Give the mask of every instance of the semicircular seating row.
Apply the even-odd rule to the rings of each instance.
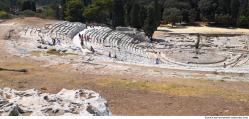
[[[72,41],[73,37],[81,31],[85,29],[86,29],[86,25],[81,23],[76,22],[72,22],[62,21],[63,22],[58,22],[54,24],[48,25],[47,25],[43,28],[30,27],[30,26],[24,28],[25,34],[26,35],[32,36],[36,36],[42,38],[44,40],[48,40],[50,41],[52,39],[60,39],[62,42],[67,43],[72,43]]]
[[[89,37],[89,40],[87,41],[84,40],[85,44],[84,42],[85,45],[88,44],[87,48],[88,47],[92,44],[101,45],[108,47],[115,48],[120,49],[118,50],[124,51],[143,57],[149,58],[145,48],[143,48],[133,42],[135,39],[125,34],[123,34],[117,31],[115,31],[107,27],[101,27],[99,28],[91,28],[85,29],[84,33],[82,35]]]
[[[35,36],[44,40],[48,43],[53,39],[60,39],[62,43],[67,43],[65,44],[71,43],[72,45],[72,40],[74,36],[78,34],[79,32],[84,30],[85,35],[89,36],[91,39],[88,44],[96,44],[104,46],[102,47],[108,46],[112,48],[120,49],[119,50],[119,51],[124,53],[125,52],[130,53],[139,57],[148,58],[150,57],[146,51],[146,48],[144,48],[134,43],[134,38],[131,37],[125,34],[123,34],[117,31],[115,31],[107,27],[103,27],[87,28],[85,24],[74,22],[61,21],[54,24],[48,25],[42,28],[32,27],[29,26],[24,28],[25,34],[31,36]]]

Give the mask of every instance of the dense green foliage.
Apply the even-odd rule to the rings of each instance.
[[[125,24],[125,12],[124,3],[126,3],[122,0],[114,0],[113,3],[112,18],[112,25],[115,27],[120,26],[124,26]]]
[[[172,28],[174,24],[175,26],[175,23],[180,22],[182,19],[182,15],[180,10],[176,8],[168,8],[170,9],[165,9],[163,16],[163,19],[167,21],[172,23]]]
[[[36,5],[35,1],[31,0],[24,0],[26,1],[22,1],[21,4],[21,9],[22,11],[29,10],[36,11]]]
[[[82,12],[83,14],[84,5],[82,1],[80,0],[70,0],[66,2],[64,14],[65,14],[65,18],[64,16],[65,20],[66,20],[74,22],[79,21],[83,22],[83,17]]]
[[[249,28],[249,0],[34,0],[13,0],[0,0],[0,10],[8,12],[12,11],[8,8],[13,8],[17,7],[21,10],[20,13],[25,10],[29,10],[36,11],[37,15],[46,18],[62,19],[72,21],[76,21],[92,23],[95,22],[109,25],[114,27],[119,26],[129,26],[145,30],[146,34],[150,36],[160,23],[162,20],[166,23],[171,23],[173,27],[173,25],[177,23],[186,23],[203,22],[207,22],[213,25],[218,26],[223,26],[244,27]],[[34,4],[36,1],[36,5]],[[39,12],[37,12],[37,8]]]
[[[113,0],[94,0],[92,4],[86,7],[83,14],[87,21],[94,21],[96,22],[109,24],[110,23],[111,13],[112,6],[113,2]]]
[[[0,0],[0,10],[3,10],[8,11],[9,10],[10,0]]]
[[[143,28],[147,36],[152,37],[153,32],[156,30],[157,25],[154,23],[156,23],[155,20],[157,20],[153,18],[154,14],[154,9],[151,7],[149,7],[147,11],[147,16],[144,23],[144,27]]]
[[[36,14],[34,11],[30,10],[23,10],[25,11],[21,11],[19,14],[20,16],[31,17],[35,16]]]

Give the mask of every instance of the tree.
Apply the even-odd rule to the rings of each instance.
[[[59,11],[55,10],[57,9],[53,7],[58,7],[53,5],[51,6],[44,7],[44,8],[40,14],[38,15],[43,18],[54,19],[60,19],[57,12]]]
[[[224,15],[229,14],[230,15],[231,8],[230,10],[230,8],[231,0],[217,0],[217,3],[218,5],[216,9],[216,14],[223,14]]]
[[[21,11],[19,14],[20,16],[31,17],[35,16],[36,15],[34,11],[30,10],[23,10],[25,11]]]
[[[239,26],[244,27],[249,27],[249,16],[240,16],[239,19]]]
[[[113,4],[112,15],[112,26],[115,27],[120,26],[124,26],[125,24],[125,20],[124,16],[125,18],[124,4],[124,0],[113,0]]]
[[[140,18],[140,23],[141,27],[143,27],[145,22],[145,20],[147,16],[147,8],[145,6],[141,6],[140,9],[140,16],[139,20]]]
[[[168,8],[170,9],[165,9],[163,16],[163,18],[166,22],[170,22],[172,24],[172,28],[177,22],[180,22],[182,18],[182,15],[180,10],[176,8]]]
[[[47,7],[47,9],[51,9],[52,11],[50,12],[53,12],[53,16],[51,17],[55,17],[54,18],[62,20],[63,18],[63,12],[62,5],[57,1],[54,3],[53,3]]]
[[[67,20],[73,22],[83,22],[84,20],[83,16],[82,15],[84,9],[83,2],[80,0],[68,0],[66,3],[65,12],[64,10],[65,14],[65,20]]]
[[[8,11],[9,9],[10,0],[0,0],[0,10]]]
[[[83,16],[85,16],[86,20],[90,22],[96,22],[100,23],[111,24],[111,11],[112,13],[113,0],[95,0],[91,5],[87,6],[85,10],[84,11]]]
[[[216,14],[215,21],[216,23],[220,25],[227,26],[229,26],[230,25],[231,17],[229,14],[218,14],[217,16]]]
[[[248,9],[247,10],[248,6],[248,2],[249,4],[248,0],[240,0],[239,14],[239,15],[244,16],[242,15],[247,15]]]
[[[231,15],[232,19],[230,20],[232,20],[232,24],[233,26],[237,26],[239,21],[239,7],[240,5],[239,0],[231,0]]]
[[[148,7],[147,11],[147,15],[144,25],[143,29],[145,32],[147,36],[152,37],[153,34],[156,29],[157,29],[155,25],[154,26],[155,22],[154,15],[154,11],[153,7],[149,6],[151,7]]]
[[[179,1],[177,0],[166,0],[165,4],[164,2],[164,7],[167,8],[179,8]]]
[[[228,26],[247,26],[248,19],[249,13],[249,4],[248,0],[0,0],[0,10],[5,11],[8,13],[19,8],[26,12],[18,12],[21,14],[31,13],[37,15],[47,18],[52,16],[54,18],[58,19],[62,19],[72,21],[80,21],[82,22],[86,20],[90,22],[96,22],[111,25],[114,27],[119,26],[130,26],[138,28],[144,28],[149,26],[146,20],[154,19],[153,23],[149,24],[154,28],[159,25],[162,18],[166,21],[172,23],[173,25],[177,22],[182,22],[190,23],[200,21],[216,22],[217,25]],[[36,4],[43,7],[45,9],[40,9],[40,13],[35,12],[36,10]],[[149,7],[154,13],[150,16],[153,18],[147,19]]]
[[[125,24],[126,26],[130,26],[131,25],[130,20],[131,22],[130,14],[132,7],[132,5],[134,1],[132,0],[127,0],[124,8],[125,8]]]
[[[161,8],[159,4],[158,0],[154,0],[154,10],[155,8],[154,12],[156,12],[154,14],[156,25],[157,26],[161,25],[160,24],[161,18]]]
[[[22,11],[29,10],[36,11],[36,3],[32,0],[26,0],[22,2],[21,9]]]
[[[140,17],[140,5],[138,3],[134,3],[136,4],[133,4],[130,14],[130,23],[132,24],[129,24],[133,27],[137,28],[141,28],[142,27],[140,19],[141,15]]]
[[[189,22],[191,22],[192,23],[196,21],[197,17],[197,13],[198,14],[196,10],[195,9],[191,9],[190,11],[189,9],[189,18],[188,16]]]
[[[201,16],[202,20],[213,21],[215,16],[215,10],[214,12],[215,3],[214,5],[212,0],[200,0],[198,4],[198,7],[201,13]]]
[[[92,0],[84,0],[84,5],[87,6],[91,4],[92,4]]]

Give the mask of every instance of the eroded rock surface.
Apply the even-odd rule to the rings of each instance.
[[[17,91],[13,89],[7,88],[3,88],[5,89],[0,89],[0,115],[5,116],[75,116],[107,116],[112,115],[108,108],[107,101],[103,98],[97,93],[89,90],[79,89],[81,90],[68,90],[64,89],[59,92],[60,93],[54,94],[42,93],[38,91],[33,89],[25,91]]]

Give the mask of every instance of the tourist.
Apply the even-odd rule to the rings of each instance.
[[[55,38],[52,38],[52,45],[55,46],[56,45],[56,41]]]
[[[93,47],[91,45],[90,51],[91,49],[92,53],[95,53],[95,51]]]
[[[108,56],[111,58],[111,53],[110,51]]]
[[[156,63],[157,65],[160,64],[160,59],[158,58],[156,58]]]
[[[85,46],[84,45],[83,39],[81,37],[80,41],[81,43],[81,47]]]
[[[57,39],[57,44],[60,45],[61,45],[61,40],[59,39]]]

